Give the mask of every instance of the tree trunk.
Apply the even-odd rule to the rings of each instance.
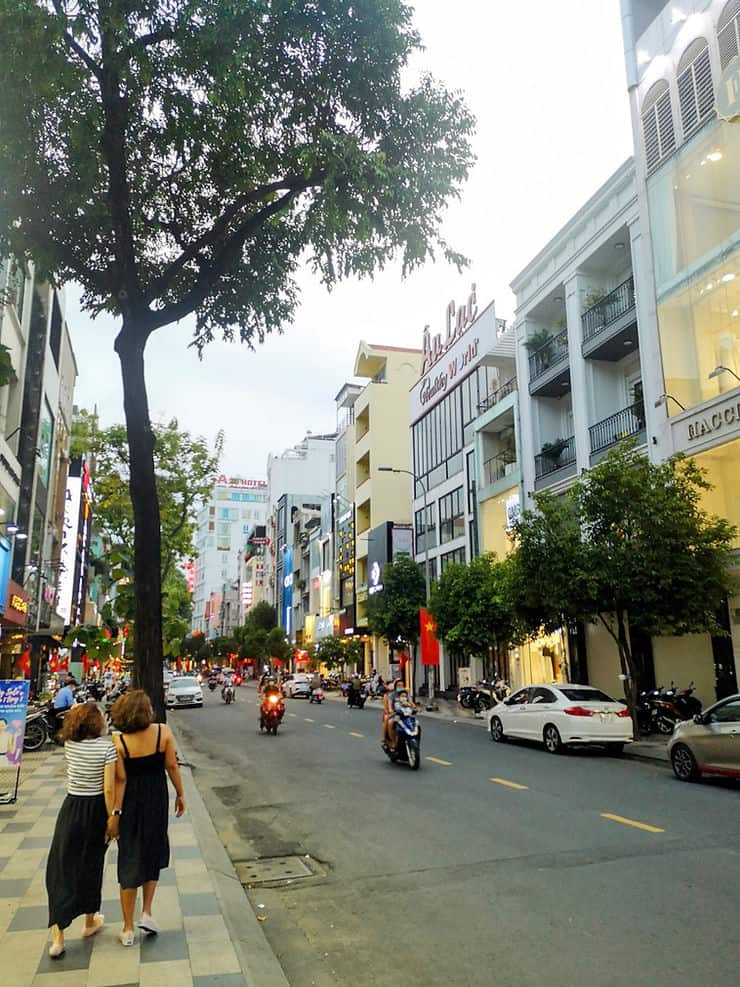
[[[146,335],[124,326],[116,341],[116,350],[120,359],[130,461],[130,490],[134,519],[134,613],[135,619],[134,686],[143,689],[151,699],[156,721],[165,722],[162,664],[163,660],[162,634],[161,549],[160,517],[154,465],[154,438],[149,417],[144,362]]]
[[[618,644],[623,673],[627,675],[624,684],[625,695],[632,718],[635,739],[639,739],[640,735],[637,711],[637,700],[639,693],[639,670],[633,656],[625,619],[625,613],[621,610],[617,610],[618,636]]]

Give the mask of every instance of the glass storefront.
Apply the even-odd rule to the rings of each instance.
[[[706,128],[647,181],[653,244],[660,338],[666,392],[677,400],[666,403],[671,416],[681,412],[678,402],[687,409],[738,385],[733,373],[740,375],[740,179],[740,125],[718,121]],[[717,367],[729,368],[709,378]]]
[[[707,479],[712,485],[712,489],[703,493],[701,502],[703,509],[710,513],[726,518],[739,529],[735,542],[735,547],[740,549],[740,438],[715,447],[693,457],[697,464],[705,470]]]

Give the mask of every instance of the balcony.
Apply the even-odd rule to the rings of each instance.
[[[569,358],[567,327],[548,339],[537,349],[529,354],[529,393],[534,396],[558,398],[570,391],[570,371],[568,359]]]
[[[575,475],[576,467],[575,436],[571,436],[567,439],[560,439],[545,445],[542,452],[535,456],[535,488],[539,489],[556,481]]]
[[[490,393],[478,406],[478,413],[483,414],[488,411],[506,397],[517,389],[517,378],[514,376],[503,384],[495,391]]]
[[[614,362],[620,360],[638,347],[638,342],[634,282],[631,275],[627,280],[582,314],[582,353],[585,358],[589,358]]]
[[[593,463],[595,457],[600,458],[599,454],[617,443],[622,439],[632,436],[641,436],[644,442],[645,424],[645,410],[643,401],[639,401],[626,408],[591,426],[589,430],[591,458]]]
[[[517,462],[511,462],[507,457],[497,456],[492,457],[483,464],[483,486],[486,487],[498,482],[516,471],[517,467]]]

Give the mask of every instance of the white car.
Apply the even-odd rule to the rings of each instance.
[[[283,692],[286,697],[293,698],[303,697],[307,698],[310,691],[312,676],[304,673],[297,673],[290,679],[283,684]]]
[[[172,708],[186,706],[193,706],[202,707],[203,703],[203,693],[195,677],[180,677],[171,679],[166,697],[166,704],[167,708]]]
[[[629,711],[626,706],[594,687],[571,684],[531,685],[520,689],[486,713],[492,741],[502,742],[509,737],[541,741],[548,752],[557,753],[566,746],[600,745],[615,753],[621,752],[626,744],[633,741],[633,727]]]

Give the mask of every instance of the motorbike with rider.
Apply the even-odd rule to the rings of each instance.
[[[285,707],[281,690],[271,678],[265,684],[262,691],[262,700],[260,710],[260,732],[266,730],[276,736],[278,727],[284,716]]]
[[[222,699],[227,705],[234,701],[235,697],[235,689],[231,670],[227,670],[224,674],[221,692]]]
[[[399,679],[394,684],[394,688],[387,694],[384,712],[384,726],[382,748],[391,761],[406,763],[413,770],[420,768],[420,751],[421,729],[416,718],[418,708],[411,699],[403,681]]]

